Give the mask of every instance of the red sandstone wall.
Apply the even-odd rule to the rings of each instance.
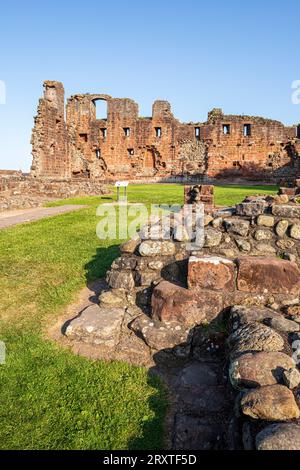
[[[299,162],[300,140],[296,138],[296,127],[286,127],[280,122],[249,116],[226,116],[219,110],[214,110],[209,114],[207,123],[181,124],[172,114],[170,104],[165,101],[157,101],[153,104],[152,117],[140,118],[137,103],[129,99],[116,99],[106,95],[85,94],[72,96],[67,102],[66,113],[66,125],[64,121],[64,93],[62,84],[55,82],[45,82],[45,97],[40,102],[33,135],[33,160],[32,173],[35,176],[105,178],[114,180],[121,178],[141,180],[157,179],[161,180],[185,176],[198,176],[223,179],[237,177],[273,181],[293,179],[299,175]],[[96,119],[96,104],[99,99],[107,102],[107,117],[103,119]],[[244,136],[244,124],[251,125],[251,135]],[[230,133],[224,134],[224,125],[230,125]],[[125,128],[130,129],[129,135],[125,135]],[[195,135],[198,127],[200,135]]]

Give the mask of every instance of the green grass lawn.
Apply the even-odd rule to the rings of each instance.
[[[43,330],[48,323],[60,315],[86,282],[103,276],[113,260],[119,255],[118,240],[100,241],[95,232],[97,221],[95,210],[98,204],[111,201],[110,196],[71,199],[52,203],[54,205],[80,203],[88,204],[88,208],[79,211],[45,219],[0,231],[0,301],[1,309],[0,338],[5,342],[7,350],[6,365],[0,365],[0,449],[158,449],[163,447],[163,420],[167,406],[166,393],[160,383],[148,374],[145,368],[119,363],[94,362],[74,355],[44,337]],[[130,185],[129,190],[130,202],[159,203],[182,203],[184,187],[177,185]],[[216,192],[216,202],[221,205],[240,201],[247,194],[273,193],[276,187],[228,188],[217,187]]]

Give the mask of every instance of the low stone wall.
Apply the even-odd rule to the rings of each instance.
[[[188,367],[199,367],[205,354],[212,354],[220,348],[226,353],[229,379],[222,377],[214,386],[221,387],[227,397],[235,390],[236,404],[224,413],[225,418],[216,424],[213,410],[216,405],[216,389],[201,412],[187,407],[192,416],[207,412],[205,420],[192,418],[190,414],[176,415],[174,419],[175,449],[187,449],[191,445],[200,445],[192,448],[300,449],[299,394],[300,375],[293,358],[294,341],[300,341],[300,209],[296,197],[285,195],[249,198],[234,208],[219,210],[205,216],[205,228],[204,245],[190,252],[184,228],[171,224],[170,239],[155,239],[156,229],[150,238],[144,239],[145,230],[121,246],[121,256],[114,261],[107,275],[107,287],[99,296],[99,305],[88,308],[78,317],[68,323],[65,334],[72,341],[83,342],[106,352],[105,358],[126,360],[139,364],[146,364],[163,356],[168,367],[174,361],[190,361]],[[201,403],[204,382],[195,392],[191,384],[191,396],[186,396],[185,401]],[[214,325],[220,325],[222,332],[213,331]],[[224,429],[222,438],[215,429]],[[187,423],[193,423],[192,435]]]
[[[0,211],[23,208],[36,207],[47,201],[54,199],[61,199],[79,196],[92,195],[99,195],[108,193],[106,185],[102,182],[83,179],[72,180],[37,179],[26,175],[0,175]]]
[[[235,415],[232,420],[232,425],[235,430],[236,440],[235,447],[247,450],[300,450],[299,401],[299,395],[300,373],[293,358],[293,351],[290,345],[300,339],[300,307],[289,307],[284,313],[265,308],[247,308],[240,306],[236,306],[231,309],[229,327],[230,336],[227,341],[229,362],[229,375],[231,383],[236,392],[236,398]]]

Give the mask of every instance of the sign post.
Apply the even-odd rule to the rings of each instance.
[[[126,202],[127,200],[127,188],[129,184],[129,182],[127,181],[118,181],[115,184],[116,189],[117,187],[117,201],[120,202]],[[123,197],[125,199],[122,199],[122,197],[120,193],[120,188],[124,188],[124,192]]]

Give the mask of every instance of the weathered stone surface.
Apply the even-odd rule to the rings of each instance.
[[[188,285],[190,289],[196,288],[197,289],[206,289],[220,291],[231,291],[234,289],[235,281],[235,265],[230,259],[209,256],[203,257],[197,257],[193,256],[189,258],[188,271]]]
[[[273,227],[275,222],[275,220],[273,216],[269,215],[259,215],[257,219],[257,225],[262,226],[269,227]]]
[[[286,387],[282,385],[276,384],[274,385],[264,386],[246,393],[241,400],[241,408],[243,413],[251,418],[272,421],[285,421],[300,417],[299,409],[296,403],[293,393]]]
[[[273,206],[272,204],[272,214],[275,216],[286,218],[300,218],[300,206],[294,205],[278,205],[274,204]]]
[[[250,323],[242,326],[236,330],[229,336],[228,341],[229,346],[231,349],[231,355],[235,355],[240,353],[254,351],[281,351],[284,346],[284,342],[281,336],[272,329],[264,325],[257,323]]]
[[[171,256],[175,254],[175,244],[170,241],[162,241],[148,240],[142,242],[139,247],[139,253],[143,256]]]
[[[221,439],[223,431],[218,425],[209,424],[203,419],[181,414],[177,414],[175,419],[174,440],[174,450],[212,450],[217,448],[222,445]]]
[[[119,341],[121,326],[124,316],[124,309],[118,308],[101,308],[97,305],[92,305],[84,310],[81,315],[70,322],[66,329],[65,333],[67,337],[74,340],[78,340],[95,345],[103,345],[109,347],[115,347]]]
[[[140,236],[139,238],[138,236],[132,239],[131,239],[120,245],[120,251],[123,253],[133,254],[141,242]]]
[[[162,322],[172,322],[181,323],[186,326],[193,326],[202,323],[205,319],[205,315],[202,309],[198,308],[197,301],[192,292],[188,290],[167,281],[162,281],[159,285],[154,288],[151,301],[152,311],[152,316],[153,318]]]
[[[247,252],[249,252],[251,249],[251,244],[247,241],[243,239],[235,239],[236,243],[240,251]]]
[[[156,271],[152,270],[150,271],[142,271],[139,273],[138,282],[140,286],[148,286],[152,284],[152,283],[156,281],[158,282],[161,278],[160,273]]]
[[[244,354],[231,362],[230,367],[230,377],[233,387],[238,389],[253,388],[260,386],[272,385],[282,381],[283,370],[288,369],[295,368],[295,364],[292,358],[285,354],[280,352],[261,352],[256,354],[250,353]]]
[[[113,289],[115,290],[104,291],[100,294],[99,298],[99,302],[101,307],[121,307],[125,305],[126,301],[126,299],[125,290],[121,289]]]
[[[283,381],[286,386],[290,389],[293,389],[299,386],[300,382],[300,372],[295,368],[290,368],[292,369],[284,370],[283,373]]]
[[[158,260],[153,260],[155,261],[150,261],[148,264],[149,269],[156,270],[161,270],[163,268],[164,264],[162,261]]]
[[[281,239],[276,242],[277,247],[281,249],[282,250],[288,250],[294,247],[295,244],[292,240],[288,239]]]
[[[277,318],[281,318],[282,316],[281,314],[275,311],[268,308],[262,307],[264,308],[256,307],[249,307],[238,305],[231,307],[230,317],[231,327],[233,331],[242,326],[243,325],[255,322],[259,323],[264,321],[268,319]]]
[[[276,318],[265,319],[265,324],[278,331],[285,332],[295,332],[300,330],[300,325],[295,322],[287,319],[283,317],[274,317]]]
[[[266,202],[262,200],[257,200],[259,201],[245,202],[241,203],[237,205],[236,206],[236,211],[237,215],[244,216],[251,216],[251,217],[263,214],[267,206]]]
[[[292,305],[287,308],[287,314],[290,315],[296,316],[300,316],[300,305]]]
[[[109,271],[107,274],[107,282],[110,287],[114,289],[117,289],[122,288],[128,290],[132,290],[135,286],[135,280],[133,275],[131,271]]]
[[[134,270],[137,264],[137,259],[134,257],[126,256],[122,256],[113,261],[111,268],[113,270]]]
[[[226,258],[235,258],[237,254],[237,252],[233,249],[227,248],[229,249],[224,248],[226,249],[220,249],[219,255],[224,256]]]
[[[286,233],[289,225],[289,222],[286,220],[283,220],[279,221],[275,228],[276,233],[279,237],[283,237]]]
[[[300,271],[297,265],[286,260],[264,257],[245,257],[238,260],[238,272],[237,283],[239,291],[250,292],[266,292],[290,294],[299,293],[300,291]]]
[[[217,246],[221,243],[222,237],[222,233],[212,228],[209,228],[205,230],[205,238],[204,247],[208,247],[208,248]]]
[[[190,349],[188,333],[188,330],[179,325],[173,326],[169,324],[165,325],[151,319],[147,316],[143,314],[138,317],[130,324],[130,328],[139,336],[142,337],[146,344],[152,349],[157,351],[168,350],[172,350],[176,354],[184,357],[189,354]]]
[[[224,222],[227,231],[242,236],[247,236],[249,231],[250,226],[250,222],[246,220],[238,219],[225,219]]]
[[[190,238],[188,233],[186,229],[183,225],[176,225],[174,229],[173,236],[174,240],[177,241],[181,242],[188,241]]]
[[[223,308],[223,297],[221,292],[213,291],[204,291],[193,289],[195,297],[198,307],[204,316],[207,322],[210,322],[219,316]]]
[[[271,232],[266,230],[258,229],[254,234],[254,238],[258,241],[266,240],[270,240],[272,238],[272,234]]]
[[[211,215],[207,214],[205,214],[204,219],[204,225],[205,227],[209,225],[213,220],[213,217]]]
[[[223,218],[221,217],[215,217],[217,218],[213,219],[212,224],[213,228],[217,229],[221,228],[221,227],[223,224]]]
[[[257,253],[261,255],[263,255],[270,254],[270,255],[274,254],[274,255],[276,254],[276,250],[273,246],[266,243],[258,243],[256,246]]]
[[[273,424],[268,426],[259,433],[256,437],[256,446],[257,450],[272,450],[276,451],[283,450],[300,450],[300,427],[298,424],[290,423],[282,423],[278,424]]]
[[[181,374],[178,379],[177,386],[187,388],[200,388],[204,386],[213,386],[218,385],[218,377],[216,372],[212,366],[208,364],[197,362],[195,362],[188,365],[183,369]]]
[[[300,240],[300,224],[293,224],[290,229],[290,235],[293,239]]]

